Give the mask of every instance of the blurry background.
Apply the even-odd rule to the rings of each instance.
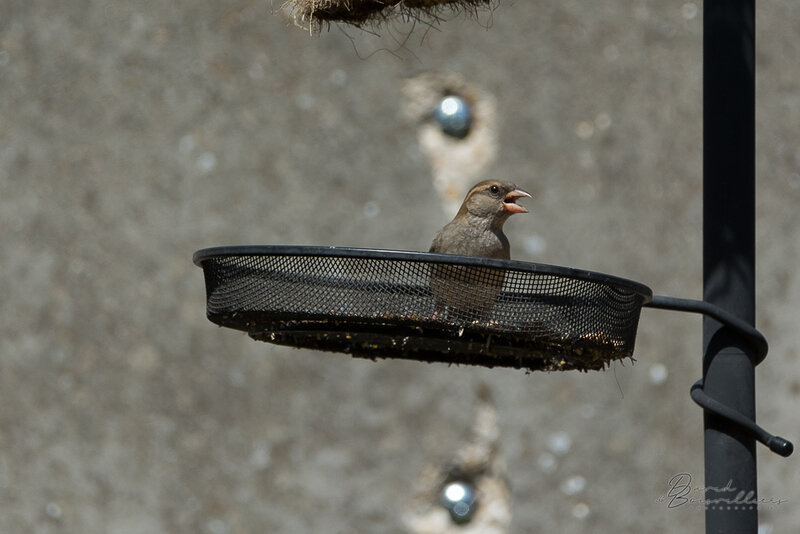
[[[702,487],[702,413],[689,399],[689,387],[701,374],[700,317],[648,309],[642,313],[634,365],[616,365],[607,372],[541,374],[395,361],[366,361],[257,343],[240,332],[217,328],[204,318],[204,278],[190,258],[199,247],[237,244],[308,244],[427,250],[434,233],[447,220],[432,184],[431,166],[417,139],[420,125],[403,118],[403,79],[429,71],[455,73],[496,100],[497,154],[485,175],[513,181],[533,192],[529,213],[506,224],[515,258],[596,270],[642,281],[659,294],[701,298],[701,3],[638,1],[507,1],[477,20],[458,16],[440,25],[393,23],[376,35],[336,26],[318,36],[296,28],[280,15],[280,4],[254,0],[100,1],[3,0],[0,4],[0,229],[0,531],[113,533],[404,532],[400,517],[423,467],[447,460],[470,433],[480,383],[490,388],[497,411],[500,451],[507,465],[513,517],[509,532],[702,532],[703,509],[657,502],[672,475],[685,471]],[[767,429],[798,441],[800,368],[796,341],[800,307],[800,243],[796,226],[800,186],[800,4],[778,0],[759,4],[757,14],[758,325],[771,343],[770,357],[758,369],[758,418]],[[790,500],[761,510],[762,532],[788,532],[800,524],[796,458],[782,459],[759,448],[759,497]]]

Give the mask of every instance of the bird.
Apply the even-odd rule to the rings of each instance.
[[[527,213],[528,209],[516,203],[518,199],[532,195],[512,183],[496,180],[484,180],[473,186],[467,194],[456,216],[435,235],[429,253],[465,255],[510,260],[510,245],[502,226],[510,216],[516,213]],[[492,308],[503,284],[504,272],[500,269],[488,267],[460,266],[437,262],[431,269],[430,286],[436,302],[434,316],[438,317],[440,312],[446,311],[451,315],[474,321],[485,317]]]

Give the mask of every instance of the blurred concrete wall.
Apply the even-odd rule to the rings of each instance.
[[[445,221],[413,123],[401,119],[403,79],[425,71],[456,72],[497,101],[498,156],[486,174],[514,181],[532,191],[531,214],[514,218],[506,225],[516,258],[598,270],[643,281],[657,293],[698,298],[701,293],[701,3],[614,0],[505,2],[477,21],[461,17],[433,26],[394,23],[378,36],[339,26],[314,37],[281,19],[278,0],[74,1],[6,0],[0,4],[0,362],[0,532],[97,533],[402,532],[400,516],[420,469],[448,458],[469,432],[479,383],[493,391],[512,496],[512,532],[701,532],[704,511],[689,505],[671,509],[658,501],[673,474],[687,472],[702,487],[702,418],[687,392],[700,373],[700,318],[645,310],[640,327],[635,363],[594,374],[540,374],[394,361],[371,362],[256,343],[240,333],[216,328],[205,319],[202,272],[190,263],[194,249],[223,244],[315,244],[424,250]],[[771,354],[758,371],[758,417],[768,429],[798,440],[800,280],[797,203],[800,199],[800,4],[787,0],[758,5],[758,324],[771,342]],[[760,496],[791,501],[761,508],[763,532],[792,532],[800,522],[796,463],[760,451]]]

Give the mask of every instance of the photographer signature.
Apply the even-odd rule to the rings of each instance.
[[[692,475],[688,473],[679,473],[670,478],[668,482],[669,491],[664,495],[662,495],[655,501],[661,503],[666,502],[668,508],[677,508],[688,504],[714,508],[715,507],[751,508],[766,505],[775,506],[789,501],[775,497],[763,498],[758,498],[754,490],[745,491],[734,488],[732,479],[723,487],[706,486],[692,487]],[[707,498],[710,493],[716,495],[712,498]]]

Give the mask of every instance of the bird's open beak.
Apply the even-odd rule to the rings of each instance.
[[[511,213],[526,213],[529,211],[524,207],[516,204],[517,199],[524,197],[532,197],[529,193],[521,189],[517,188],[506,195],[503,201],[503,206],[505,210]]]

